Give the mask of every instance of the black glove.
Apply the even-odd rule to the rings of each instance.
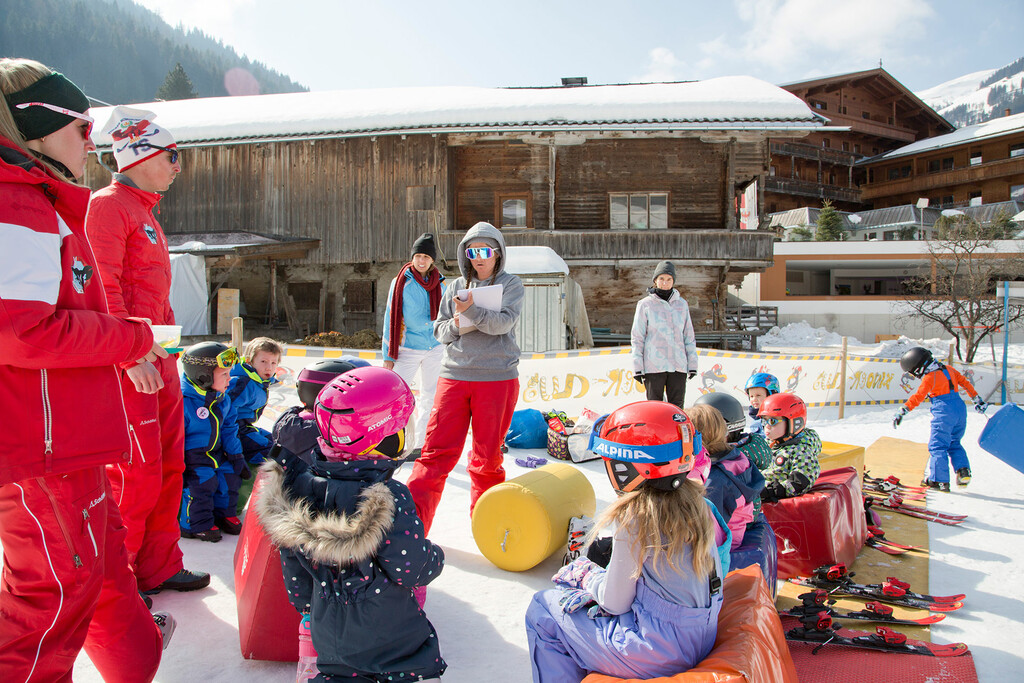
[[[240,460],[235,463],[235,467],[237,475],[239,476],[241,480],[249,480],[252,476],[251,471],[247,464],[244,460]]]
[[[789,497],[789,493],[780,482],[772,482],[767,484],[761,494],[761,498],[762,502],[774,502]]]
[[[643,373],[635,372],[633,378],[641,387],[641,388],[645,388],[645,378]]]
[[[898,427],[901,423],[903,419],[909,412],[904,405],[900,409],[894,418],[893,423],[894,429]]]
[[[688,373],[688,379],[691,380],[698,374],[695,370],[690,370]]]

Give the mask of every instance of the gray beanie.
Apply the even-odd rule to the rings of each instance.
[[[666,260],[658,263],[652,277],[652,282],[656,280],[661,275],[666,274],[670,275],[673,279],[674,282],[676,278],[676,271],[672,262]]]
[[[470,240],[467,244],[467,249],[469,243],[473,243],[482,242],[486,244],[493,249],[498,250],[501,248],[497,240],[490,237],[484,236],[477,236]]]

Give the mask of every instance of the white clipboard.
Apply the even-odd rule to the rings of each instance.
[[[486,310],[495,311],[501,311],[503,287],[502,283],[469,289],[457,289],[456,296],[461,300],[466,300],[468,293],[472,292],[474,305]],[[459,314],[459,327],[461,331],[468,331],[467,327],[475,329],[475,322],[463,312]]]

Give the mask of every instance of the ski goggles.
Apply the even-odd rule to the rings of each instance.
[[[28,102],[15,105],[16,109],[25,109],[29,107],[36,106],[42,107],[54,112],[85,121],[89,124],[85,133],[86,138],[90,138],[94,123],[94,119],[84,114],[62,107],[42,102]]]
[[[227,349],[219,353],[214,357],[203,357],[190,355],[186,352],[182,359],[182,363],[192,365],[225,368],[230,368],[240,362],[240,357],[237,351],[234,347],[228,347]]]
[[[130,146],[132,148],[149,148],[168,152],[170,155],[170,163],[173,164],[177,163],[179,156],[179,150],[175,148],[169,148],[160,146],[144,141],[142,142],[136,143]]]
[[[775,417],[762,417],[761,420],[764,425],[771,427],[776,425],[780,423],[785,418]]]
[[[487,259],[492,258],[495,254],[496,250],[490,247],[471,247],[466,249],[466,254],[468,258],[472,260],[481,259]]]

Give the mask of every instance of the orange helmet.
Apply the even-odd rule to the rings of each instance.
[[[689,418],[676,405],[659,401],[642,401],[626,405],[601,418],[595,423],[590,442],[590,449],[603,458],[608,476],[614,489],[621,493],[629,492],[647,484],[659,489],[670,490],[677,489],[693,466],[695,455],[701,448],[700,437]]]
[[[801,432],[806,425],[807,407],[803,400],[794,394],[788,393],[779,393],[770,396],[761,404],[757,418],[785,418],[787,422],[787,429],[783,438],[788,438]]]

